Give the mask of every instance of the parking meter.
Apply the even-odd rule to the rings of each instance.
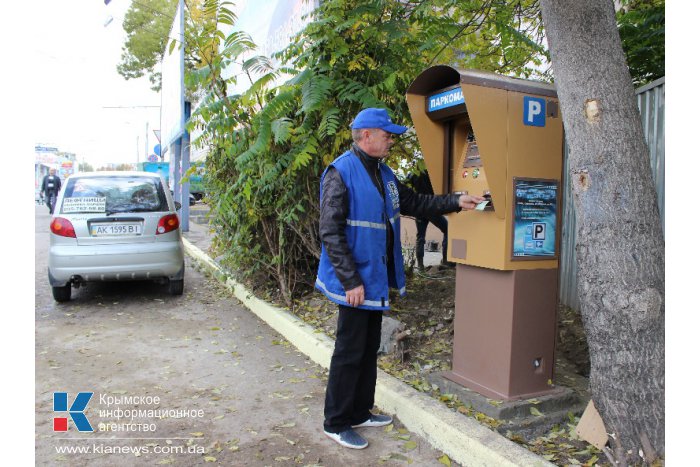
[[[552,390],[558,280],[558,253],[560,228],[563,128],[555,87],[549,84],[512,78],[477,70],[462,70],[447,66],[434,66],[423,71],[408,88],[407,102],[435,194],[464,193],[484,196],[488,200],[476,209],[448,215],[448,260],[457,263],[455,291],[455,327],[452,371],[446,373],[445,377],[489,397],[507,400],[532,397]]]

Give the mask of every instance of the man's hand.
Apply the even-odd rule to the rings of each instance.
[[[473,210],[481,202],[485,201],[486,197],[470,195],[466,194],[462,194],[459,198],[459,206],[464,210]]]
[[[348,304],[352,307],[357,307],[361,305],[364,301],[364,285],[359,286],[354,288],[350,290],[346,291],[346,300]]]

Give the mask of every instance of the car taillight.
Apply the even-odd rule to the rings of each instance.
[[[179,228],[179,220],[177,214],[168,214],[160,219],[156,231],[156,235],[165,233],[170,232]]]
[[[50,227],[51,232],[55,234],[60,236],[76,238],[75,230],[72,224],[68,219],[57,217],[52,220]]]

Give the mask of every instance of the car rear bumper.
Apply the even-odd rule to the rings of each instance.
[[[154,279],[158,278],[181,279],[184,274],[184,249],[181,241],[175,242],[158,242],[142,244],[111,245],[107,247],[103,245],[87,246],[63,245],[51,245],[49,253],[49,280],[52,286],[62,286],[79,276],[80,280],[87,282]]]

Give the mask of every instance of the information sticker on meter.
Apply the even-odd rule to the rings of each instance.
[[[556,257],[556,234],[557,216],[558,182],[554,180],[516,179],[514,183],[513,242],[513,258],[534,257]]]

